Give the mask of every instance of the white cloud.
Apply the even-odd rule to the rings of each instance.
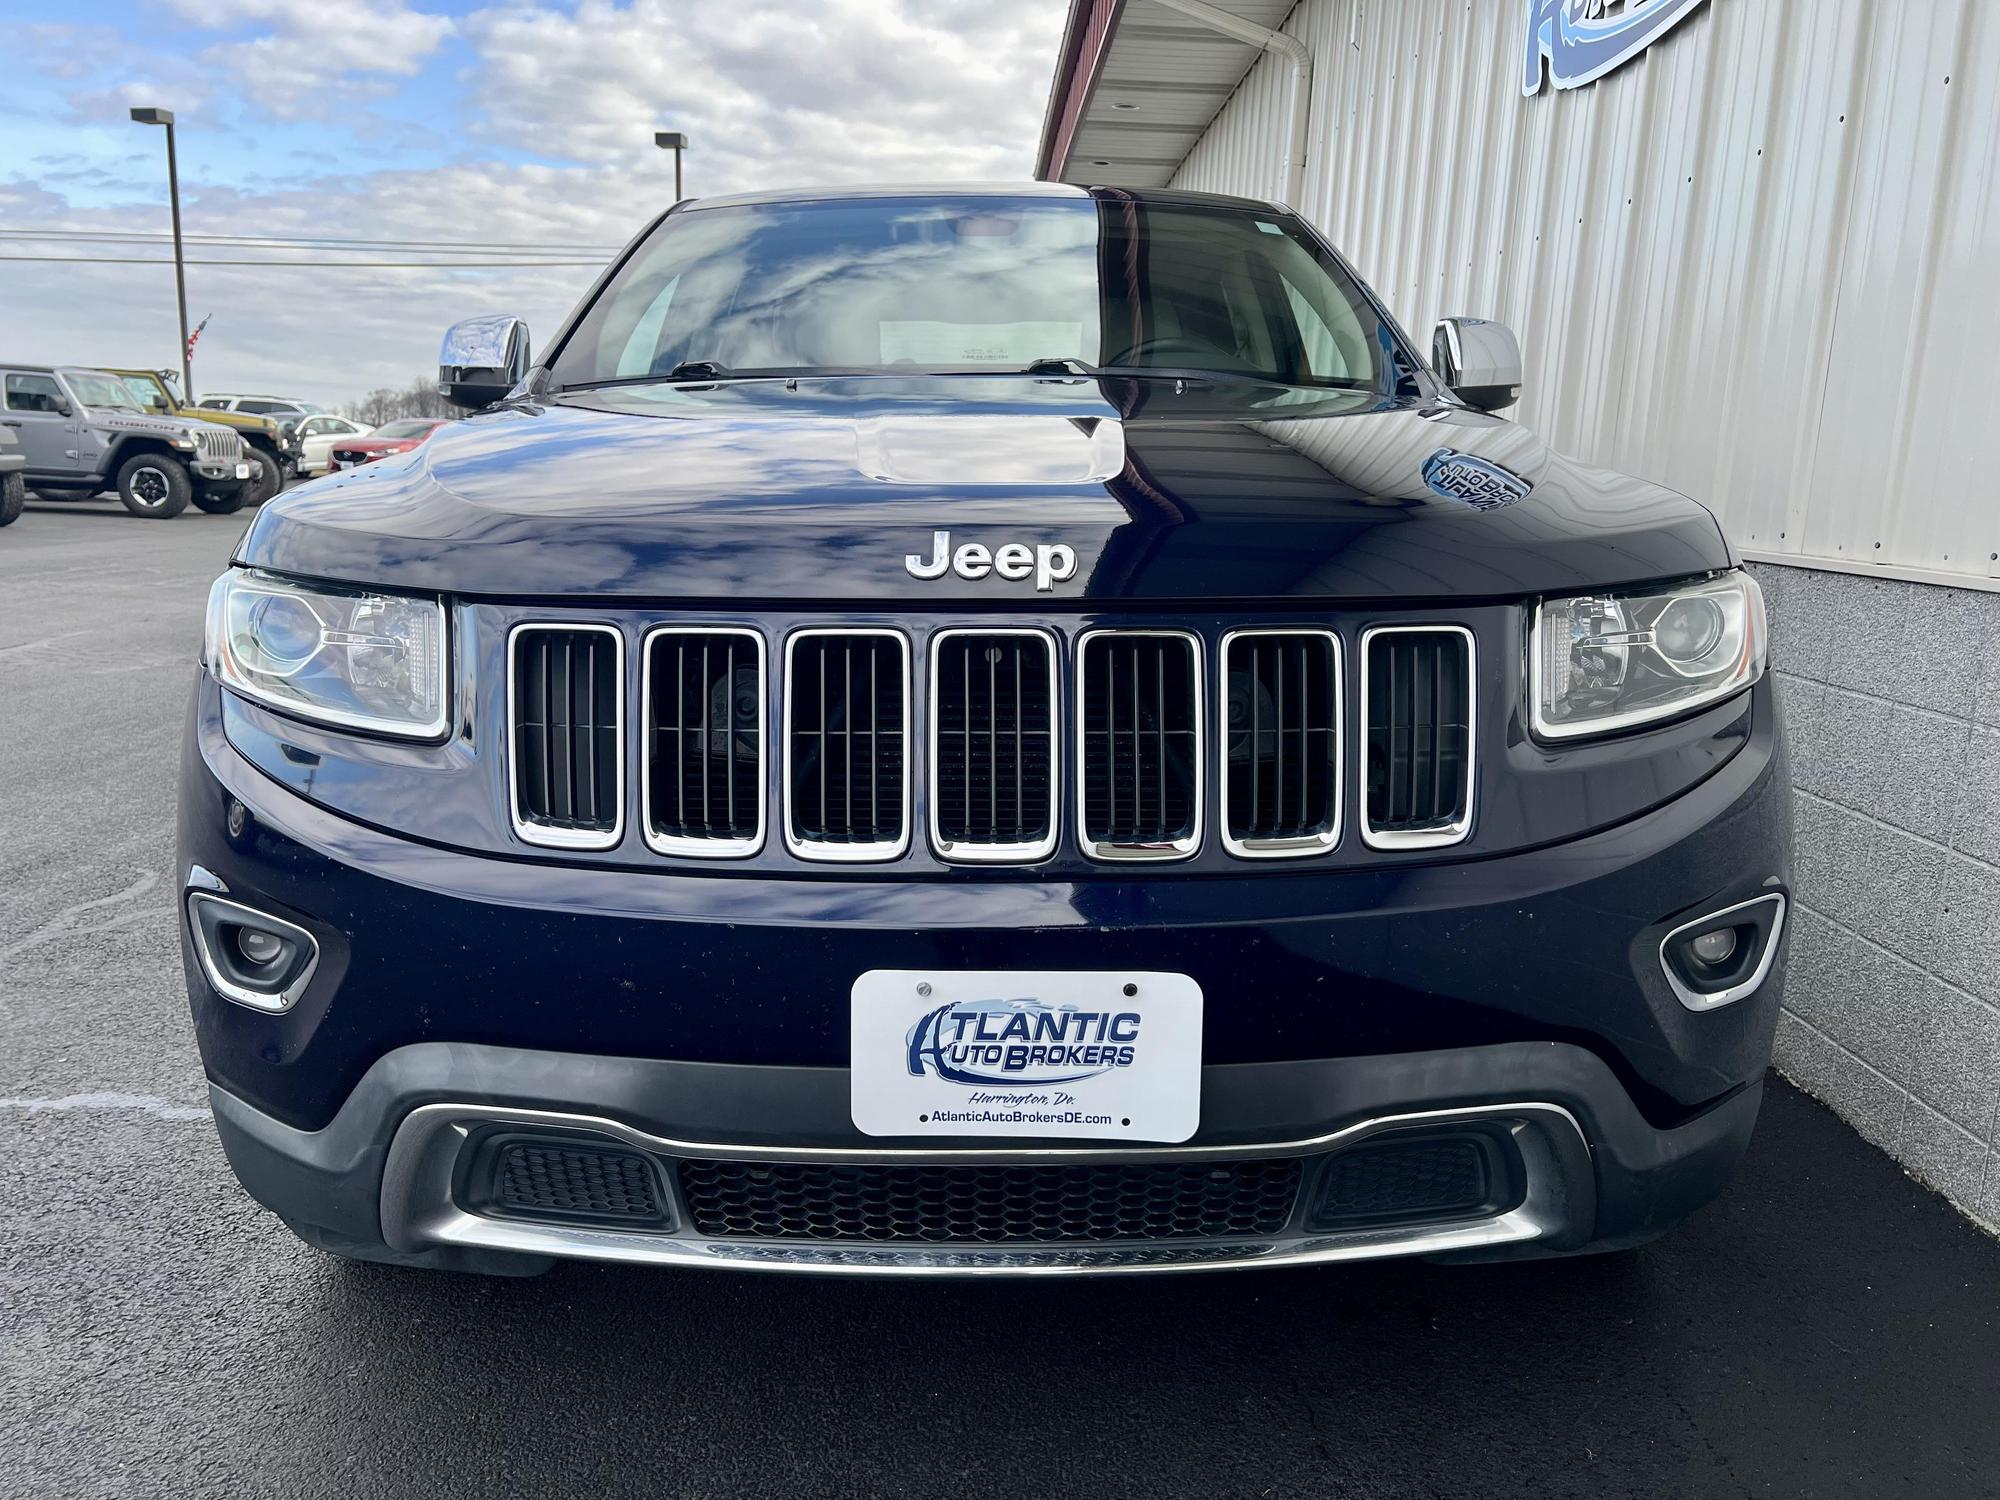
[[[578,2],[574,7],[516,3],[461,18],[455,32],[470,52],[463,111],[444,126],[464,140],[565,165],[479,162],[417,170],[369,170],[371,141],[353,128],[335,159],[359,169],[325,173],[304,162],[269,190],[219,187],[189,172],[189,133],[182,135],[183,193],[189,232],[438,240],[474,247],[507,242],[620,245],[671,198],[671,161],[650,144],[656,126],[689,133],[688,190],[698,196],[765,186],[855,181],[1021,178],[1029,176],[1065,0],[837,0],[809,9],[791,0]],[[486,311],[520,312],[544,338],[594,277],[594,268],[297,270],[194,266],[188,270],[191,317],[215,314],[197,352],[198,387],[281,391],[333,402],[409,381],[431,368],[446,323]],[[17,357],[93,363],[173,364],[177,356],[171,270],[147,266],[10,263],[0,275],[0,322]],[[271,27],[263,41],[327,37],[310,68],[292,54],[250,96],[262,111],[325,112],[350,89],[401,84],[374,13],[411,30],[399,56],[439,46],[449,22],[390,0],[169,0],[194,22]],[[116,192],[86,174],[129,164],[107,154],[97,164],[49,161],[0,186],[0,217],[11,230],[45,226],[164,229],[160,186]],[[201,247],[196,258],[247,258],[255,252]],[[228,92],[218,90],[209,112],[227,128]],[[286,73],[317,79],[294,98]],[[77,254],[165,253],[87,246]],[[411,259],[410,253],[356,252],[356,258]]]
[[[629,5],[583,0],[572,10],[525,6],[481,12],[462,27],[480,60],[469,80],[484,134],[497,141],[592,161],[626,160],[649,143],[656,125],[688,133],[690,191],[717,192],[771,184],[914,178],[962,179],[1028,175],[1060,26],[1060,0],[994,6],[981,0],[893,5],[874,0],[835,0],[812,8],[769,0],[635,0]]]
[[[209,74],[228,78],[237,96],[278,119],[319,118],[361,100],[384,97],[395,89],[394,79],[415,76],[454,28],[451,17],[416,10],[398,0],[168,0],[188,23],[210,29],[248,24],[271,28],[262,35],[205,49],[197,61]]]

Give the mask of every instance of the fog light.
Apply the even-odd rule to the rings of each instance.
[[[217,994],[236,1004],[271,1014],[289,1010],[306,990],[317,967],[320,947],[311,933],[294,923],[205,890],[192,890],[186,898],[191,934],[203,974]]]
[[[1732,1004],[1756,991],[1769,973],[1777,955],[1787,908],[1786,898],[1781,892],[1771,892],[1688,921],[1669,932],[1660,944],[1659,958],[1664,975],[1676,999],[1690,1011],[1708,1011]]]
[[[285,951],[287,946],[283,939],[270,932],[239,927],[236,935],[237,945],[245,959],[254,965],[263,966],[275,962]]]
[[[1691,947],[1694,955],[1703,962],[1712,965],[1722,965],[1736,951],[1737,937],[1734,929],[1722,929],[1702,934],[1692,940]]]

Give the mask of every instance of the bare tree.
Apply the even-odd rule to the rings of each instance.
[[[402,389],[378,388],[342,407],[343,415],[372,427],[401,418],[441,418],[456,414],[438,393],[434,377],[420,377]]]

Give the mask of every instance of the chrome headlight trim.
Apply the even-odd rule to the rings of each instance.
[[[1529,715],[1534,738],[1549,743],[1600,737],[1681,718],[1725,700],[1755,685],[1766,674],[1768,653],[1768,624],[1761,589],[1748,571],[1738,568],[1668,585],[1596,591],[1545,598],[1534,602],[1528,646]],[[1620,601],[1673,598],[1732,582],[1744,592],[1746,613],[1743,644],[1736,663],[1706,687],[1691,686],[1701,680],[1664,656],[1659,658],[1672,676],[1690,684],[1691,691],[1664,701],[1574,722],[1554,723],[1547,718],[1546,615],[1550,606],[1595,596]],[[1642,642],[1638,647],[1651,653],[1652,648]]]
[[[443,739],[451,724],[452,644],[449,612],[438,598],[339,584],[319,584],[234,566],[218,577],[211,587],[205,622],[203,662],[221,685],[238,696],[272,710],[318,724],[410,740]],[[325,616],[312,600],[377,598],[435,612],[431,623],[438,645],[432,690],[437,712],[426,721],[400,720],[350,710],[270,691],[236,660],[229,646],[227,603],[237,588],[298,599],[325,625]],[[329,644],[324,639],[308,657],[302,658],[282,679],[289,681]]]

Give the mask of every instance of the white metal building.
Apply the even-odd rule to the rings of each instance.
[[[2000,499],[1987,412],[2000,341],[2000,4],[1970,0],[1074,0],[1044,126],[1040,175],[1077,182],[1193,188],[1283,200],[1327,231],[1423,346],[1442,314],[1493,316],[1518,332],[1528,367],[1519,417],[1567,452],[1670,484],[1712,507],[1769,592],[1798,785],[1800,907],[1780,1064],[1974,1216],[2000,1226],[2000,591]]]

